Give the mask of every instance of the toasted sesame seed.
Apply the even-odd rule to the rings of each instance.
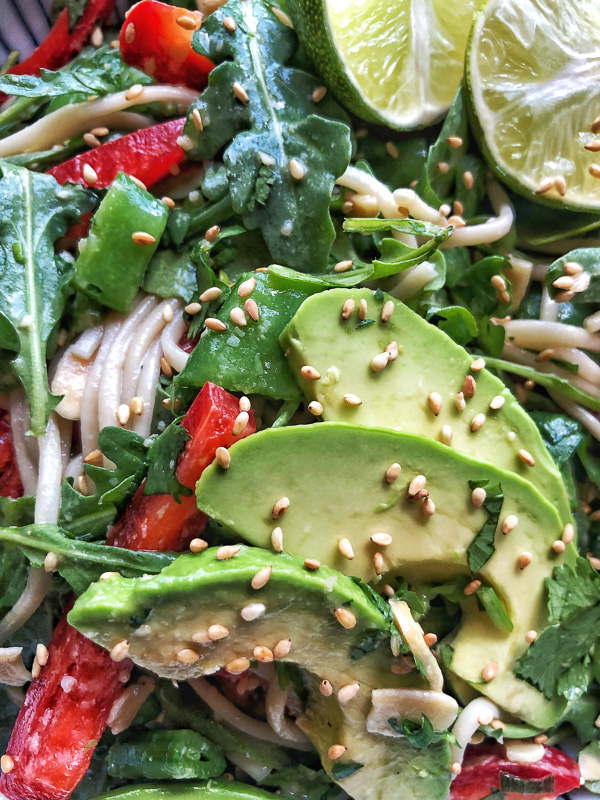
[[[281,527],[275,527],[271,534],[271,543],[274,550],[279,553],[283,552],[283,533]]]
[[[537,631],[536,631],[532,629],[528,631],[525,637],[527,643],[531,643],[535,641],[538,635]]]
[[[292,21],[288,14],[283,11],[278,5],[272,5],[271,9],[273,13],[284,26],[294,29]]]
[[[308,411],[314,416],[318,416],[322,415],[323,411],[323,406],[320,402],[316,401],[311,401],[308,405]]]
[[[395,308],[395,304],[392,300],[388,300],[384,305],[382,309],[381,316],[381,321],[384,323],[388,322],[391,317],[393,312]]]
[[[230,16],[226,16],[223,20],[223,25],[227,31],[231,33],[235,32],[237,25],[234,19]]]
[[[130,399],[129,406],[132,413],[137,416],[142,416],[144,409],[144,402],[143,397],[135,396]]]
[[[83,459],[84,463],[89,464],[96,466],[101,466],[103,462],[103,456],[102,452],[98,449],[92,451],[87,455]]]
[[[193,302],[184,307],[185,312],[191,315],[195,315],[202,310],[202,305],[198,302]]]
[[[395,144],[391,141],[387,141],[385,144],[386,149],[388,153],[392,158],[397,159],[399,156],[399,152]]]
[[[343,704],[350,701],[356,696],[360,689],[360,685],[357,681],[344,686],[340,688],[337,694],[338,701]]]
[[[515,514],[510,514],[505,517],[502,523],[501,529],[503,534],[506,535],[514,529],[518,523],[518,518]]]
[[[292,158],[289,163],[289,169],[291,177],[295,180],[299,181],[303,179],[307,171],[305,166],[296,158]]]
[[[353,312],[355,307],[355,300],[351,299],[346,300],[343,306],[341,315],[343,320],[348,319]]]
[[[591,129],[592,133],[597,134],[595,133],[600,133],[600,116],[599,116],[592,122]]]
[[[198,108],[194,108],[192,112],[192,117],[193,123],[198,131],[201,132],[203,131],[203,124],[201,114]]]
[[[115,662],[119,662],[123,660],[127,657],[129,651],[130,643],[126,640],[122,640],[113,647],[110,652],[110,658]]]
[[[392,362],[397,359],[399,353],[399,349],[396,341],[392,341],[386,346],[385,350],[389,355],[389,361]]]
[[[600,151],[600,140],[598,139],[594,139],[584,145],[585,149],[591,152],[596,152]]]
[[[273,506],[271,512],[271,519],[276,520],[284,515],[288,509],[290,505],[290,500],[287,496],[282,496]]]
[[[572,523],[567,523],[564,528],[562,535],[562,541],[568,544],[572,542],[574,537],[574,527]]]
[[[462,216],[464,213],[464,207],[463,203],[459,200],[455,200],[452,207],[455,215]]]
[[[377,575],[381,575],[384,570],[384,560],[382,555],[379,551],[373,554],[373,566],[375,571]]]
[[[148,245],[153,244],[157,241],[154,236],[146,232],[142,231],[137,231],[132,234],[131,238],[133,242],[137,245]]]
[[[574,298],[575,292],[573,291],[564,291],[555,295],[554,300],[556,303],[560,303],[569,302]]]
[[[486,499],[486,492],[484,488],[480,487],[476,487],[471,493],[471,497],[472,503],[475,508],[478,508],[482,506]]]
[[[462,147],[463,143],[463,139],[459,136],[454,135],[447,137],[447,142],[451,148],[456,149]]]
[[[565,542],[561,539],[553,542],[552,547],[553,551],[557,554],[561,554],[565,552],[566,548],[566,546]]]
[[[431,633],[426,633],[423,638],[425,642],[428,647],[431,647],[437,643],[438,639],[437,635],[433,633],[429,632]]]
[[[347,216],[353,213],[354,211],[354,204],[352,201],[348,200],[342,204],[342,213]]]
[[[490,727],[494,730],[504,730],[506,726],[505,725],[502,721],[496,718],[494,718],[490,723]]]
[[[104,572],[100,575],[100,579],[101,581],[112,580],[110,579],[121,577],[119,572],[111,571],[106,571],[108,572]]]
[[[600,716],[598,716],[595,721],[594,723],[595,727],[600,728]]]
[[[334,613],[338,621],[343,627],[347,629],[351,629],[355,627],[356,623],[356,618],[352,611],[344,607],[339,607],[334,610]]]
[[[360,300],[359,307],[359,318],[362,322],[366,317],[367,311],[367,302],[364,298]]]
[[[176,144],[185,152],[191,151],[194,147],[194,143],[190,137],[186,135],[180,135],[176,140]]]
[[[349,560],[352,560],[354,557],[354,553],[352,545],[348,538],[343,537],[339,540],[338,544],[338,548],[340,552],[343,556]]]
[[[224,545],[217,550],[216,556],[217,560],[221,561],[230,559],[234,556],[241,550],[241,546],[237,545]]]
[[[471,421],[470,428],[472,432],[476,432],[485,424],[486,418],[485,414],[481,413],[475,415]]]
[[[43,564],[45,572],[53,572],[57,569],[58,563],[58,558],[56,553],[49,551],[45,557]]]
[[[253,621],[263,616],[266,610],[266,606],[262,603],[250,603],[243,607],[240,613],[242,618],[246,621]]]
[[[217,623],[209,626],[207,630],[208,636],[211,641],[215,641],[228,637],[230,632],[226,626]]]
[[[201,294],[199,298],[200,302],[211,302],[215,300],[221,296],[222,292],[220,288],[216,287],[212,287],[207,289]]]
[[[469,596],[475,593],[481,586],[481,581],[476,579],[466,585],[463,591],[464,595]]]
[[[539,735],[535,736],[533,740],[535,744],[545,744],[549,739],[548,735],[544,734],[537,734]]]
[[[253,655],[259,662],[264,663],[269,663],[274,660],[274,656],[273,651],[269,648],[265,646],[260,645],[255,647],[253,651]]]
[[[600,165],[596,164],[591,164],[588,169],[590,175],[595,178],[600,178]]]
[[[495,274],[490,278],[490,282],[493,287],[499,292],[505,292],[507,289],[507,284],[505,279],[500,274]]]
[[[278,659],[284,658],[290,653],[291,647],[292,642],[290,638],[286,638],[277,642],[273,650],[274,657]]]
[[[3,774],[9,774],[14,768],[14,762],[11,756],[7,754],[3,754],[0,758],[0,768]]]
[[[36,655],[34,658],[31,670],[31,674],[33,679],[37,678],[42,670]]]
[[[170,378],[174,375],[173,370],[171,366],[165,357],[162,355],[159,361],[161,370],[165,377]]]
[[[437,392],[431,392],[428,397],[429,408],[436,417],[440,413],[442,406],[442,399],[441,395]]]
[[[331,696],[333,692],[333,688],[331,684],[327,679],[323,679],[319,686],[319,691],[323,696],[327,697]]]
[[[320,373],[314,367],[309,365],[306,365],[301,368],[300,372],[303,378],[313,381],[315,380],[319,380],[321,377]]]
[[[237,416],[234,422],[232,430],[233,435],[236,436],[240,435],[245,429],[249,422],[249,412],[241,411]]]
[[[386,367],[390,360],[389,352],[384,352],[376,355],[371,359],[370,366],[371,370],[375,372],[380,372]]]
[[[125,30],[125,40],[127,44],[131,44],[134,40],[136,31],[135,32],[135,27],[133,23],[129,23]]]
[[[305,568],[311,571],[315,571],[319,569],[321,565],[317,559],[310,558],[306,558],[304,561]]]
[[[240,284],[238,288],[237,293],[240,298],[244,298],[250,295],[254,290],[256,286],[256,280],[253,276]]]
[[[91,148],[99,146],[101,143],[99,139],[95,135],[90,132],[84,134],[83,138],[84,142],[87,146]]]
[[[87,478],[83,473],[75,479],[74,484],[74,488],[81,494],[87,497],[90,493]]]
[[[201,538],[193,538],[189,544],[189,548],[192,553],[199,553],[205,550],[208,546],[208,542]]]
[[[541,180],[538,185],[536,190],[536,194],[544,194],[551,190],[554,186],[554,179],[550,177]]]
[[[319,86],[314,89],[311,95],[312,101],[316,103],[320,102],[325,96],[327,92],[327,88],[324,86]]]
[[[411,481],[409,485],[407,493],[409,499],[417,498],[423,491],[425,487],[426,483],[426,477],[423,475],[416,475]]]
[[[219,225],[214,225],[206,230],[204,237],[207,242],[211,243],[215,241],[220,233],[221,230]]]
[[[345,745],[339,744],[335,744],[328,748],[328,756],[330,760],[335,760],[341,757],[345,753],[347,749]]]
[[[185,664],[189,664],[193,663],[199,659],[199,654],[193,650],[189,648],[184,648],[177,653],[177,660],[181,663]]]
[[[535,466],[535,460],[532,455],[528,451],[524,449],[519,449],[518,454],[519,458],[526,464],[531,467]]]
[[[49,655],[46,645],[40,642],[36,647],[36,658],[41,667],[47,665]]]
[[[477,385],[475,379],[472,375],[466,375],[463,382],[462,388],[462,392],[465,398],[469,399],[473,398],[476,392]]]
[[[244,310],[253,321],[257,322],[259,319],[259,311],[258,306],[255,300],[251,298],[247,298],[244,304]]]
[[[249,659],[245,657],[239,657],[234,659],[227,663],[225,667],[226,671],[232,674],[240,674],[248,669],[250,665]]]
[[[466,222],[462,216],[457,215],[453,215],[448,218],[448,224],[451,225],[455,228],[459,228],[466,227]]]
[[[381,546],[389,546],[392,542],[392,536],[387,533],[382,532],[371,535],[370,540],[375,544]]]
[[[504,406],[505,402],[505,398],[501,395],[497,395],[490,401],[489,408],[492,410],[498,410]]]
[[[233,323],[241,327],[245,327],[247,325],[247,321],[246,316],[242,308],[235,306],[230,311],[230,317]]]
[[[228,469],[231,461],[231,457],[228,449],[223,446],[219,446],[215,452],[215,457],[220,466],[224,469]]]
[[[440,161],[437,165],[437,168],[440,174],[444,175],[448,173],[450,169],[450,167],[449,163],[444,161]]]
[[[163,398],[161,402],[164,408],[168,410],[171,410],[171,402],[170,398]]]
[[[431,497],[425,497],[423,503],[423,511],[426,516],[432,516],[435,512],[435,505]]]
[[[337,273],[341,273],[346,271],[352,268],[353,264],[352,260],[343,260],[345,261],[340,261],[336,263],[333,269]]]
[[[133,84],[126,92],[125,97],[128,101],[136,99],[140,97],[143,91],[143,85],[139,84]]]
[[[205,644],[211,641],[207,630],[200,630],[193,634],[191,638],[194,643]]]
[[[461,412],[465,410],[466,406],[465,397],[463,392],[459,391],[456,395],[455,400],[455,405],[458,411]]]
[[[573,286],[574,282],[574,278],[567,275],[565,275],[560,277],[553,282],[553,286],[558,289],[566,290],[570,290]]]
[[[559,195],[564,198],[567,190],[567,184],[564,176],[560,175],[554,178],[554,187]]]
[[[267,566],[262,568],[257,571],[252,579],[251,584],[253,589],[257,590],[265,586],[269,580],[271,576],[272,570],[272,566]]]
[[[583,273],[583,268],[578,262],[569,261],[564,264],[564,269],[567,274],[572,275],[577,275]]]
[[[453,775],[459,775],[462,771],[462,765],[457,761],[456,761],[452,763],[451,767],[451,771]]]
[[[237,99],[241,102],[245,104],[249,102],[249,97],[246,90],[240,82],[234,81],[232,88],[234,93]]]
[[[519,569],[523,570],[524,569],[531,564],[532,560],[532,553],[525,551],[518,557],[518,563]]]
[[[442,443],[446,445],[450,445],[452,441],[453,432],[451,426],[447,424],[443,425],[439,435],[439,438]]]
[[[96,184],[98,180],[98,175],[94,168],[90,165],[86,163],[83,166],[82,174],[85,181],[88,185],[92,186]]]
[[[179,16],[176,20],[177,24],[181,27],[186,30],[194,31],[200,27],[200,20],[196,18],[190,14],[186,14]]]
[[[450,205],[445,203],[445,204],[440,205],[439,210],[440,215],[446,217],[450,214],[451,210],[451,206]]]
[[[123,428],[129,422],[130,416],[130,409],[129,405],[125,404],[120,404],[116,411],[115,415],[119,425]]]
[[[475,178],[473,172],[469,171],[464,171],[462,177],[465,187],[468,191],[472,190],[475,182]]]
[[[490,662],[482,669],[481,676],[483,681],[488,682],[492,681],[496,677],[499,668],[497,662]]]
[[[393,484],[401,473],[401,465],[396,462],[389,466],[387,470],[385,475],[385,479],[388,484]]]
[[[484,359],[480,357],[473,361],[470,367],[472,371],[476,372],[480,371],[484,369],[486,365],[486,363]]]
[[[225,332],[228,328],[227,324],[220,320],[215,318],[210,317],[205,319],[205,326],[206,328],[215,332]]]
[[[595,557],[591,554],[588,554],[588,558],[591,565],[595,570],[600,571],[600,558]]]
[[[347,393],[343,395],[343,400],[346,405],[350,407],[357,407],[362,404],[362,400],[356,395],[351,393]]]

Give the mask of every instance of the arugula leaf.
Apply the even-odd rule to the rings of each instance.
[[[501,484],[488,485],[488,480],[468,482],[470,490],[481,487],[486,489],[486,498],[482,506],[487,513],[487,517],[483,525],[467,549],[467,559],[469,567],[472,573],[477,573],[491,557],[495,551],[494,539],[504,499]]]
[[[230,0],[226,8],[219,9],[209,16],[192,40],[194,49],[217,64],[209,76],[209,84],[194,106],[203,120],[203,130],[199,131],[191,118],[192,108],[184,131],[196,146],[187,155],[198,160],[211,159],[225,146],[224,158],[233,210],[243,215],[245,225],[250,229],[260,227],[273,258],[306,271],[319,271],[325,268],[335,234],[329,213],[330,200],[335,180],[348,166],[351,151],[349,126],[337,120],[344,115],[337,105],[327,97],[316,106],[310,95],[320,82],[312,76],[288,64],[296,45],[295,33],[279,21],[264,0]],[[292,159],[296,159],[306,171],[301,179],[293,178],[289,170]],[[224,16],[232,16],[238,25],[233,33],[223,27]],[[248,102],[238,99],[232,90],[236,81],[247,94]]]
[[[466,308],[454,305],[438,308],[433,307],[429,309],[426,315],[426,320],[435,322],[435,318],[440,318],[437,323],[437,327],[442,330],[458,344],[464,347],[478,335],[478,328],[477,323],[472,313]]]
[[[33,173],[26,169],[0,162],[0,314],[10,323],[20,343],[20,351],[12,363],[26,391],[29,403],[32,433],[38,437],[44,434],[48,417],[60,398],[50,395],[46,366],[46,348],[51,332],[60,319],[65,305],[64,290],[72,271],[62,257],[54,253],[54,242],[94,204],[92,195],[78,186],[60,186],[52,176]]]
[[[552,456],[556,464],[561,467],[568,462],[584,439],[584,435],[581,426],[574,420],[561,414],[555,414],[539,411],[533,411],[529,414],[536,424],[546,447]]]
[[[438,742],[452,738],[452,734],[446,730],[438,732],[434,730],[431,722],[426,715],[422,714],[420,723],[405,719],[403,720],[392,718],[388,720],[391,728],[406,737],[412,746],[419,749],[423,749]]]
[[[148,470],[143,490],[143,495],[162,494],[171,494],[177,503],[181,503],[181,496],[189,496],[193,494],[192,490],[184,485],[177,479],[176,472],[177,461],[187,442],[191,437],[188,431],[179,424],[181,417],[173,422],[154,440],[147,453]]]

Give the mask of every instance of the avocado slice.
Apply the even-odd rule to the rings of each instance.
[[[441,582],[459,574],[470,574],[467,550],[487,520],[487,511],[473,505],[469,481],[500,484],[504,498],[494,539],[495,551],[476,576],[494,588],[513,623],[512,633],[498,629],[478,607],[475,597],[464,597],[462,621],[452,644],[454,651],[450,670],[503,708],[539,728],[546,729],[558,719],[563,705],[547,701],[538,690],[515,677],[512,666],[527,646],[525,635],[531,628],[540,631],[547,625],[545,581],[557,564],[575,560],[575,549],[571,544],[562,556],[553,552],[552,543],[561,537],[563,526],[555,509],[522,477],[474,459],[427,438],[409,433],[338,423],[317,424],[264,430],[232,446],[230,467],[224,471],[216,462],[206,469],[196,487],[198,505],[206,513],[253,544],[269,548],[274,526],[282,527],[284,550],[310,558],[371,583],[378,583],[373,557],[380,552],[384,583],[397,573],[413,582]],[[407,499],[408,487],[417,475],[425,475],[427,491],[436,508],[432,516],[425,515],[423,501]],[[482,669],[491,662],[499,664],[498,676],[486,684],[481,680]],[[282,496],[290,499],[289,507],[278,520],[272,520],[272,508]],[[339,540],[348,538],[355,556],[351,561],[340,552]],[[392,485],[387,483],[386,472],[394,462],[403,468]],[[391,544],[378,547],[369,538],[378,532],[390,535]],[[518,522],[508,535],[500,532],[505,519],[514,514]],[[532,563],[524,569],[518,567],[519,556],[526,551],[532,554]]]
[[[129,785],[98,796],[93,800],[277,800],[276,795],[270,792],[249,785],[226,780],[213,780],[204,781],[175,781],[146,783],[138,785]]]
[[[446,741],[420,751],[401,740],[369,733],[366,726],[373,688],[424,685],[417,673],[402,676],[391,673],[392,651],[385,644],[390,631],[389,622],[353,581],[327,566],[310,572],[297,557],[243,546],[228,559],[219,561],[223,551],[213,547],[198,555],[183,555],[158,575],[134,580],[118,577],[92,584],[77,600],[69,616],[69,623],[107,649],[126,639],[130,643],[129,655],[136,663],[164,677],[180,680],[210,674],[224,667],[240,672],[254,656],[255,647],[264,646],[280,656],[279,660],[297,664],[309,673],[311,684],[306,713],[300,724],[319,752],[326,770],[350,795],[361,800],[383,800],[400,783],[410,788],[410,795],[417,800],[441,800],[448,795],[450,776],[450,752]],[[215,623],[227,627],[229,636],[204,643],[204,633]],[[384,644],[355,659],[352,655],[357,646],[376,637]],[[346,702],[338,701],[338,690],[357,681],[360,686],[358,693]],[[250,583],[259,570],[271,567],[270,578],[262,588],[254,589]],[[242,608],[261,603],[265,611],[253,620],[242,618]],[[346,752],[334,762],[327,756],[330,746],[340,743],[346,745]],[[326,698],[317,688],[323,678],[330,681],[334,692]],[[340,623],[335,612],[340,609],[348,616],[356,621],[350,628]],[[289,651],[276,645],[291,639]],[[199,655],[193,662],[188,656],[191,650]],[[177,659],[184,649],[188,659]]]
[[[452,437],[450,447],[524,477],[556,506],[564,524],[571,520],[568,496],[559,472],[544,444],[535,424],[502,382],[485,369],[472,371],[473,357],[444,333],[391,296],[366,289],[333,289],[307,298],[282,333],[280,341],[305,396],[323,404],[322,420],[349,422],[422,434],[436,441],[443,437],[442,426],[450,426]],[[392,340],[398,343],[398,357],[377,373],[370,366],[373,357],[383,352]],[[455,405],[456,393],[461,391],[466,375],[475,379],[476,391],[472,399],[465,396],[466,408],[460,412]],[[429,404],[429,395],[434,392],[440,395],[442,403],[439,413],[435,415]],[[303,366],[313,366],[321,377],[315,381],[300,375]],[[354,301],[355,310],[346,320],[342,320],[342,308],[348,300]],[[366,318],[373,320],[370,324],[359,324],[360,300],[366,301]],[[393,303],[393,311],[387,323],[381,321],[383,305],[389,302]],[[471,421],[479,414],[485,414],[485,422],[475,433],[471,429]],[[346,394],[357,395],[363,404],[349,407],[343,399]],[[519,458],[519,450],[526,450],[533,458],[536,466],[530,466]],[[498,396],[503,399],[502,408],[490,409],[491,400]]]

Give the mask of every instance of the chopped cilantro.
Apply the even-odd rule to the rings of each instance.
[[[486,498],[482,506],[488,515],[486,520],[467,550],[467,558],[469,567],[473,573],[478,572],[491,557],[495,551],[494,539],[504,498],[500,484],[488,485],[488,481],[468,481],[470,490],[480,487],[486,489]]]
[[[442,740],[453,738],[451,733],[447,730],[441,731],[435,731],[430,720],[423,714],[420,723],[409,720],[401,720],[392,718],[388,720],[391,728],[406,737],[411,745],[416,748],[423,749]]]

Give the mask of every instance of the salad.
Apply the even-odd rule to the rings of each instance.
[[[448,0],[443,6],[402,0],[200,0],[179,6],[154,0],[133,3],[117,24],[114,0],[56,0],[48,38],[23,61],[13,52],[0,72],[0,789],[6,800],[347,800],[530,800],[600,793],[600,150],[597,0]]]

